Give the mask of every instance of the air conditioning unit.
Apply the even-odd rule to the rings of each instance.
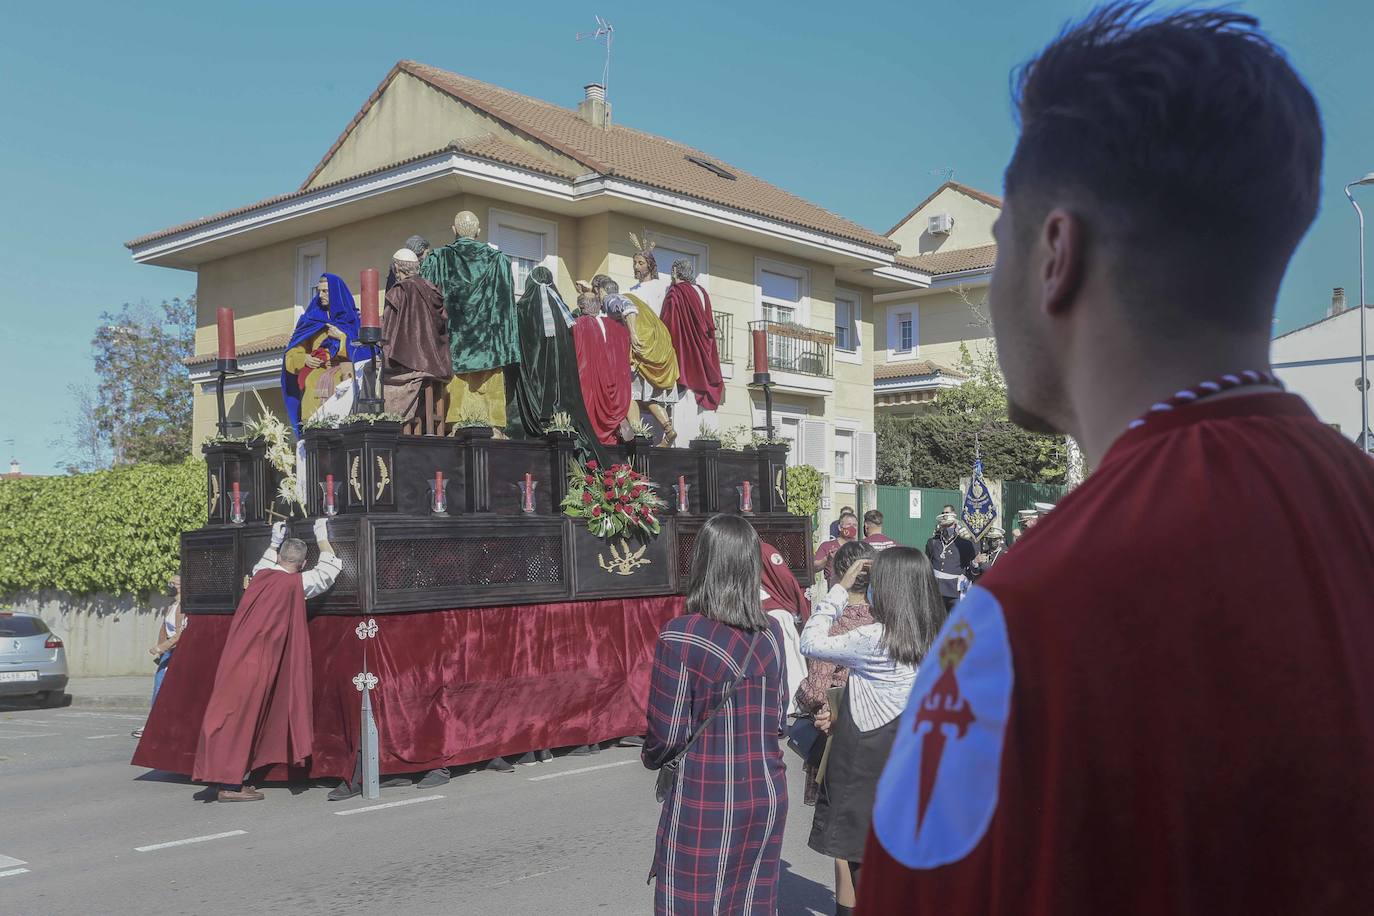
[[[933,235],[947,235],[952,231],[954,224],[954,218],[948,214],[938,214],[929,217],[928,226],[928,232]]]

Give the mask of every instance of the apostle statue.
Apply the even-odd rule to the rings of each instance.
[[[386,341],[383,395],[387,412],[399,414],[408,422],[416,420],[423,390],[428,387],[445,413],[447,386],[453,375],[450,357],[450,333],[442,295],[434,285],[418,275],[420,261],[415,252],[407,246],[393,253],[391,271],[396,281],[386,292],[383,319],[383,336]],[[425,417],[423,423],[414,424],[422,430],[429,426],[433,417]]]
[[[627,418],[631,402],[630,379],[630,334],[621,322],[601,314],[602,301],[593,293],[583,293],[577,298],[581,314],[574,323],[572,332],[582,396],[594,435],[602,444],[614,444],[620,440],[628,441],[632,437]]]
[[[453,227],[456,239],[450,244],[430,251],[421,264],[420,275],[441,290],[449,327],[451,365],[454,377],[449,386],[449,421],[471,414],[483,415],[502,436],[507,422],[504,368],[519,362],[520,357],[512,288],[511,260],[492,245],[479,241],[480,221],[470,210],[457,213]]]
[[[523,294],[515,305],[520,347],[520,363],[507,369],[506,385],[512,405],[507,430],[512,439],[544,437],[554,412],[567,412],[578,431],[579,445],[591,451],[597,441],[583,401],[577,354],[573,342],[573,330],[576,320],[555,286],[552,272],[542,265],[530,271]]]
[[[368,350],[359,344],[359,316],[350,289],[341,277],[327,273],[321,275],[310,303],[298,320],[284,355],[281,382],[287,413],[296,434],[300,435],[303,421],[318,415],[345,416],[352,412],[361,365],[370,359]]]
[[[417,234],[406,239],[403,247],[416,255],[417,262],[422,262],[431,247],[425,238]],[[385,289],[389,291],[399,279],[394,268],[388,273]]]
[[[678,437],[669,412],[678,399],[679,366],[671,335],[659,316],[668,287],[668,281],[660,276],[653,252],[654,242],[631,235],[636,251],[633,260],[633,269],[637,283],[623,295],[633,307],[626,310],[625,319],[632,341],[632,397],[641,411],[649,413],[663,430],[663,445],[671,446]]]
[[[662,320],[671,335],[678,362],[680,388],[692,391],[701,410],[714,412],[720,404],[724,388],[716,336],[716,330],[710,298],[706,291],[696,283],[695,267],[685,259],[674,262],[672,269],[673,282],[667,291],[662,311]]]

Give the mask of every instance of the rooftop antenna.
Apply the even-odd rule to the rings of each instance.
[[[953,180],[955,169],[954,167],[944,167],[931,170],[927,173],[933,176],[938,174],[941,178],[941,184],[947,183]]]
[[[614,30],[613,26],[599,15],[595,17],[598,26],[594,32],[580,32],[576,34],[576,41],[587,39],[605,43],[606,53],[601,84],[609,99],[609,74]]]

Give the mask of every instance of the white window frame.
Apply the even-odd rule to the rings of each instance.
[[[889,306],[887,313],[887,340],[886,357],[888,362],[919,359],[920,343],[920,322],[919,305],[914,302]],[[909,315],[912,322],[912,346],[910,350],[900,350],[900,318]]]
[[[787,455],[787,466],[794,466],[801,463],[803,424],[809,419],[819,419],[804,407],[791,404],[774,404],[774,422],[776,431],[781,431],[784,419],[797,423],[797,435]],[[755,398],[751,400],[753,425],[760,428],[764,425],[766,413],[763,398]]]
[[[850,350],[842,350],[838,344],[838,337],[833,352],[835,360],[853,364],[863,364],[863,343],[861,330],[862,310],[862,297],[858,290],[837,287],[835,291],[835,302],[836,319],[835,326],[838,330],[838,299],[843,298],[853,303],[853,326],[852,331],[854,348]]]
[[[830,451],[831,465],[829,472],[837,482],[850,483],[855,481],[855,466],[857,435],[859,431],[859,424],[853,421],[837,418],[833,424],[832,439]],[[840,476],[835,465],[835,455],[839,451],[838,446],[840,438],[845,435],[849,437],[849,461],[845,476]]]
[[[765,270],[799,280],[800,299],[795,306],[797,317],[796,323],[810,328],[811,314],[810,283],[810,272],[807,268],[784,262],[775,261],[767,258],[755,257],[755,313],[754,320],[764,320],[764,296],[762,286],[762,274]]]
[[[688,239],[652,232],[650,237],[654,242],[694,256],[697,260],[697,274],[696,283],[710,294],[709,246],[703,243]],[[659,269],[660,276],[671,279],[671,262],[665,263],[655,254],[655,259]]]
[[[503,225],[515,229],[545,236],[545,255],[538,265],[548,268],[558,278],[558,242],[557,223],[549,220],[495,208],[490,208],[488,212],[487,235],[489,242],[495,244],[496,226]],[[519,288],[515,293],[518,297],[524,290]]]
[[[321,238],[296,246],[295,281],[295,306],[297,319],[303,313],[313,297],[314,286],[318,281],[318,275],[306,277],[304,273],[305,259],[312,256],[320,256],[323,266],[320,273],[327,272],[327,239]]]

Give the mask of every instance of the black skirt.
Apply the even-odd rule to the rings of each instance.
[[[900,716],[872,731],[864,732],[858,729],[849,710],[849,688],[846,687],[835,722],[830,740],[833,744],[817,797],[812,829],[808,841],[810,848],[825,855],[853,862],[861,861],[869,829],[878,782],[892,745],[900,720]]]

